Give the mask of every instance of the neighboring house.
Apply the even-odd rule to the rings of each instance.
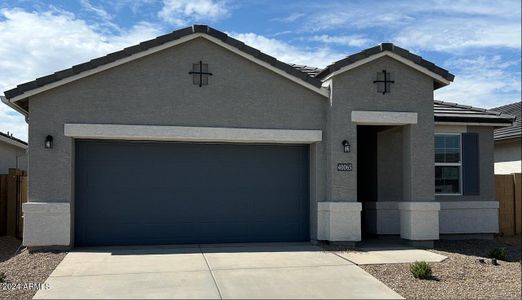
[[[27,169],[27,150],[28,146],[26,142],[16,138],[12,136],[12,134],[0,132],[0,174],[8,174],[8,170],[11,168],[17,168],[26,171]]]
[[[495,174],[502,174],[521,173],[522,166],[522,132],[521,109],[521,101],[495,108],[491,110],[515,116],[516,118],[513,126],[496,129],[494,132],[495,148],[495,152],[494,156],[495,160]]]
[[[413,243],[429,243],[447,234],[492,234],[498,232],[498,204],[495,200],[493,165],[493,128],[512,125],[513,117],[443,102],[434,102],[433,91],[451,83],[455,77],[447,71],[393,44],[385,43],[340,60],[322,70],[285,64],[215,29],[202,25],[195,25],[23,84],[5,92],[6,102],[28,115],[30,168],[29,203],[24,204],[24,246],[79,246],[129,244],[316,241],[357,242],[366,234],[395,234]]]

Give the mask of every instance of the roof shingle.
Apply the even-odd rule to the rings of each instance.
[[[451,102],[447,102],[438,100],[434,100],[434,115],[435,121],[442,122],[469,122],[488,123],[492,123],[501,125],[512,124],[515,117],[511,115],[491,110],[464,105]]]
[[[498,107],[491,109],[494,111],[511,115],[516,117],[515,122],[514,120],[513,126],[501,128],[494,130],[494,138],[496,141],[512,139],[521,139],[522,135],[521,106],[522,106],[520,101],[506,105]]]

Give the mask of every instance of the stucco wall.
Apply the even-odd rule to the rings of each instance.
[[[434,201],[434,174],[433,125],[433,79],[391,58],[383,57],[339,75],[333,78],[332,103],[329,109],[327,138],[328,136],[327,187],[327,196],[330,201],[357,201],[356,196],[357,183],[356,174],[357,170],[366,166],[357,164],[357,149],[356,126],[351,120],[351,111],[358,110],[418,112],[418,124],[402,126],[403,144],[403,177],[404,191],[402,201]],[[384,68],[390,73],[395,83],[391,85],[391,93],[383,94],[377,92],[376,86],[373,82],[376,78],[378,72],[382,72]],[[338,162],[349,162],[353,164],[354,172],[339,172],[335,169]],[[349,141],[353,149],[352,153],[343,153],[341,143],[345,138]]]
[[[355,241],[360,240],[360,203],[327,203],[362,201],[357,196],[357,171],[367,167],[357,162],[357,125],[351,121],[351,111],[358,110],[417,112],[418,124],[399,126],[377,136],[377,161],[379,168],[376,187],[378,201],[388,201],[383,209],[387,215],[376,228],[390,228],[385,234],[400,232],[406,238],[414,238],[410,233],[413,223],[403,226],[397,223],[399,206],[390,201],[401,202],[409,213],[421,211],[420,217],[428,211],[420,206],[429,205],[431,218],[438,221],[438,210],[435,205],[402,202],[453,201],[491,201],[494,197],[493,158],[493,133],[490,127],[468,127],[467,131],[480,133],[481,187],[480,196],[434,196],[434,154],[433,79],[391,58],[383,57],[336,76],[331,81],[332,101],[204,39],[200,38],[189,42],[45,92],[29,99],[30,138],[29,143],[30,165],[29,198],[31,202],[62,202],[74,204],[74,139],[64,136],[64,123],[91,123],[261,128],[282,129],[317,129],[323,131],[323,142],[310,146],[310,217],[311,238],[316,239],[317,223],[329,224],[323,230],[324,240]],[[193,84],[189,72],[193,64],[201,60],[209,64],[209,69],[214,75],[209,78],[209,86],[200,87]],[[383,69],[390,73],[395,83],[391,85],[391,92],[384,95],[378,92],[373,82]],[[353,163],[353,172],[337,172],[337,164],[342,162]],[[47,134],[54,137],[54,149],[44,149],[43,142]],[[342,142],[347,139],[353,150],[349,153],[343,153]],[[438,222],[428,224],[433,229],[438,228]],[[318,206],[323,208],[323,218],[317,211]],[[438,233],[422,239],[438,238]],[[393,226],[386,227],[389,219]]]
[[[403,197],[402,168],[403,162],[402,145],[399,141],[403,139],[401,127],[394,127],[383,131],[379,132],[377,136],[378,142],[377,154],[378,166],[378,201],[402,201]]]
[[[0,174],[7,174],[9,168],[18,168],[22,170],[27,170],[27,160],[26,151],[12,145],[0,141]]]
[[[521,164],[522,158],[522,153],[521,155],[522,148],[521,139],[514,139],[516,140],[511,140],[495,142],[494,148],[495,174],[503,174],[520,173],[522,168]]]
[[[29,190],[30,201],[41,202],[68,202],[73,200],[74,194],[74,144],[73,139],[64,136],[63,123],[95,123],[197,126],[302,129],[315,129],[324,130],[327,98],[305,88],[206,40],[200,38],[188,43],[154,54],[46,92],[30,98],[30,131],[29,150],[31,161],[36,162],[29,166],[31,175]],[[209,69],[214,75],[209,78],[209,85],[201,87],[192,84],[192,76],[188,74],[193,64],[202,60],[209,65]],[[324,175],[320,174],[312,177],[313,201],[324,200]],[[322,142],[311,150],[316,158],[314,172],[323,172],[324,147]],[[43,142],[48,133],[54,137],[54,149],[44,149]],[[311,210],[316,214],[315,205],[311,205]]]

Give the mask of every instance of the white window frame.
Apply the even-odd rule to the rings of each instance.
[[[459,192],[457,193],[439,193],[435,192],[436,197],[437,196],[462,196],[463,194],[463,183],[462,162],[463,155],[462,150],[462,134],[460,133],[450,133],[438,132],[434,134],[436,135],[434,136],[458,136],[459,138],[459,158],[460,158],[458,163],[439,163],[435,161],[435,157],[434,156],[435,167],[440,166],[458,166],[459,168]]]

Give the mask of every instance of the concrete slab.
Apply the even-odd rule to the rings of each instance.
[[[399,298],[397,294],[373,277],[345,259],[311,244],[287,244],[251,245],[180,247],[117,247],[90,249],[70,252],[46,281],[51,289],[38,291],[35,299],[84,298],[277,298]]]
[[[193,299],[197,298],[206,299],[219,299],[219,293],[216,287],[211,274],[209,271],[196,271],[192,272],[158,273],[146,273],[111,275],[85,276],[57,277],[51,277],[46,281],[49,285],[51,289],[38,291],[34,299],[98,299],[106,298],[121,299],[143,299],[147,298],[158,299]]]
[[[215,270],[214,274],[218,286],[224,299],[271,299],[275,298],[284,299],[400,299],[403,298],[382,283],[355,265],[340,265],[336,266],[302,267],[286,268],[241,269],[227,270]]]
[[[426,250],[416,249],[410,249],[406,250],[390,250],[380,251],[378,254],[391,259],[399,263],[409,263],[417,261],[436,262],[440,262],[444,261],[447,257],[442,255],[431,252]]]
[[[309,243],[308,244],[298,243],[272,243],[268,244],[234,244],[226,245],[228,244],[205,245],[200,246],[201,251],[205,253],[232,253],[255,252],[320,252],[324,250],[320,247]]]
[[[360,251],[352,251],[348,252],[340,251],[338,252],[334,252],[338,255],[358,265],[375,264],[384,264],[391,263],[390,258],[383,256],[378,254],[373,251],[364,252]]]
[[[212,270],[237,269],[266,268],[326,266],[349,265],[352,263],[342,258],[321,250],[319,247],[311,246],[305,248],[301,247],[283,247],[277,246],[268,248],[252,247],[230,247],[224,248],[220,247],[202,248],[202,251],[209,265]]]
[[[124,274],[135,273],[172,272],[189,271],[208,271],[208,266],[201,252],[197,253],[185,253],[182,251],[169,250],[162,254],[147,254],[140,251],[136,253],[123,255],[107,253],[69,253],[58,267],[53,272],[50,276],[74,276]]]
[[[352,262],[358,265],[375,264],[384,264],[407,263],[412,263],[416,261],[437,262],[441,262],[448,257],[425,250],[415,249],[397,249],[395,250],[377,250],[355,251],[342,251],[336,252],[336,254],[351,261]]]

